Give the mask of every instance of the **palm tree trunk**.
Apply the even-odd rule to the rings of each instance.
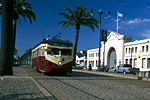
[[[80,26],[76,26],[75,29],[75,36],[74,47],[73,60],[73,66],[77,65],[76,64],[76,58],[77,46],[78,42],[79,32]]]
[[[31,54],[29,55],[30,59],[29,61],[31,65]]]
[[[28,65],[28,55],[27,58],[26,64]]]
[[[12,48],[13,50],[12,43],[13,27],[13,17],[12,19],[13,13],[13,1],[15,0],[3,0],[2,3],[3,7],[2,5],[2,26],[1,41],[1,48],[0,63],[0,75],[11,75],[13,74],[12,67]]]
[[[13,52],[13,58],[12,58],[14,61],[14,54],[15,46],[16,34],[16,28],[17,20],[13,19],[13,42],[12,46],[13,44],[13,49],[12,54]]]

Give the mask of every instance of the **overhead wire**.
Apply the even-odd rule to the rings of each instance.
[[[127,0],[123,0],[119,2],[107,10],[105,11],[108,11],[116,7],[122,3],[126,1]]]
[[[32,25],[37,26],[41,26],[42,28],[41,27],[41,32],[38,33],[38,34],[41,33],[42,38],[43,40],[44,34],[44,29],[43,31],[44,27],[48,26],[44,24],[45,25],[38,24],[33,22]],[[65,3],[68,1],[64,0],[63,3],[59,3],[59,4],[58,6],[56,12],[56,13],[62,8],[58,8],[59,7],[61,7],[59,5],[65,5]],[[30,47],[34,45],[24,44],[16,43],[16,45],[20,45]],[[50,22],[52,19],[53,17],[54,19],[55,15],[51,16],[50,15],[49,21],[46,22]],[[39,35],[36,35],[36,36],[32,41],[31,43],[35,43],[33,42],[36,41],[36,40],[38,36]],[[25,23],[29,23],[30,24],[28,21],[25,21]],[[35,38],[36,38],[36,39],[35,40]]]

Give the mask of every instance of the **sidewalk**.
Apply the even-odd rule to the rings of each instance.
[[[15,75],[7,76],[0,76],[0,100],[55,100],[51,97],[53,96],[42,88],[44,87],[39,87],[41,86],[37,83],[33,81],[36,81],[30,76],[20,67],[13,67],[13,74]],[[50,97],[47,96],[52,96]]]
[[[56,100],[55,97],[54,97],[45,89],[33,78],[20,67],[13,67],[13,71],[14,75],[6,76],[0,76],[0,100]],[[150,81],[150,78],[143,78],[136,76],[132,76],[120,74],[109,73],[105,72],[98,72],[95,70],[90,71],[88,70],[81,70],[73,69],[73,71],[88,73],[93,74],[105,75],[108,76],[119,77],[131,79],[141,80]]]
[[[149,81],[150,81],[150,78],[142,77],[136,76],[138,75],[127,74],[125,75],[121,73],[117,74],[119,73],[115,74],[116,73],[103,72],[99,71],[101,72],[95,70],[81,69],[73,69],[73,71],[81,72],[93,74],[103,75],[115,77],[125,78],[138,80]]]

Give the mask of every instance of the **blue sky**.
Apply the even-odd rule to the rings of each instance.
[[[138,40],[150,38],[150,0],[29,0],[27,1],[31,4],[34,14],[35,12],[36,17],[36,21],[33,21],[33,24],[30,24],[28,19],[25,23],[23,18],[21,16],[21,25],[19,22],[17,23],[16,42],[16,47],[19,51],[18,52],[19,55],[22,55],[28,48],[32,48],[43,39],[42,35],[42,31],[43,29],[44,38],[45,38],[49,35],[53,36],[61,32],[61,39],[65,40],[69,40],[74,43],[74,38],[75,32],[74,28],[68,27],[65,30],[62,25],[58,26],[58,22],[65,18],[62,16],[57,15],[62,12],[66,12],[63,8],[67,7],[71,8],[71,5],[74,9],[77,5],[82,5],[88,8],[87,10],[91,10],[92,9],[105,11],[110,10],[111,14],[110,18],[107,17],[108,14],[106,13],[102,15],[102,29],[107,29],[108,31],[108,36],[110,33],[110,31],[116,31],[117,23],[116,21],[117,17],[117,9],[122,15],[123,13],[123,17],[119,17],[119,33],[121,34],[130,35],[133,37],[133,41]],[[95,32],[93,32],[90,28],[86,27],[81,27],[79,35],[78,47],[77,51],[98,48],[99,34],[99,29],[96,28]],[[2,16],[0,16],[0,25],[1,27],[2,20]],[[99,14],[97,14],[96,19],[100,20],[99,19]],[[0,31],[1,33],[1,29],[0,27]]]

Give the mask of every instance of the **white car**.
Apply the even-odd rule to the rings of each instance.
[[[108,72],[113,72],[113,74],[115,70],[113,66],[112,68],[109,68]]]
[[[76,68],[77,67],[84,69],[84,66],[79,64],[76,64]]]

